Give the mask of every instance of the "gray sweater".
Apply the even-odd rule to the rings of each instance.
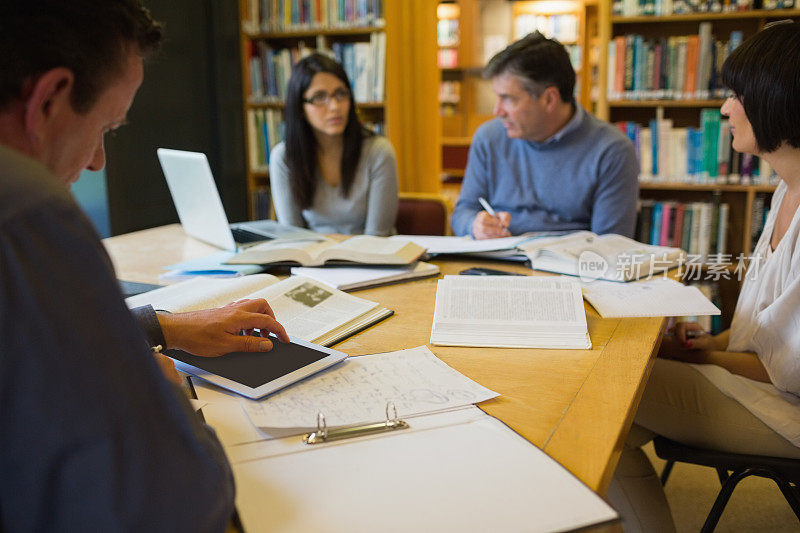
[[[319,233],[363,234],[385,236],[392,234],[397,214],[398,196],[398,176],[394,151],[389,141],[383,137],[372,136],[365,138],[361,155],[349,196],[342,197],[341,186],[331,187],[317,172],[318,182],[312,206],[307,209],[301,209],[292,198],[289,173],[285,156],[285,145],[282,141],[272,151],[270,158],[270,172],[271,190],[278,222],[300,227],[306,227]]]
[[[598,234],[615,233],[632,237],[635,230],[639,167],[633,145],[617,128],[590,115],[578,105],[574,117],[560,131],[542,143],[509,138],[500,119],[494,119],[480,126],[473,137],[461,192],[452,217],[453,232],[457,235],[471,235],[474,218],[483,209],[477,200],[484,197],[496,211],[505,211],[511,214],[510,232],[515,235],[531,231],[565,231],[588,230]]]

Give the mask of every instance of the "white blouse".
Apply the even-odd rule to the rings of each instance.
[[[773,384],[758,382],[729,372],[715,365],[692,365],[725,394],[736,400],[767,425],[800,448],[800,357],[800,210],[794,214],[790,227],[773,252],[770,243],[778,210],[788,188],[782,180],[773,197],[772,205],[762,234],[758,242],[738,300],[731,327],[728,351],[739,352],[755,352],[765,367]]]

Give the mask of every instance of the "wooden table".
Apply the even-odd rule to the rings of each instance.
[[[587,320],[593,348],[589,350],[503,349],[429,346],[436,355],[448,364],[481,384],[500,393],[501,397],[479,404],[483,410],[501,420],[567,468],[599,494],[605,494],[633,419],[663,333],[665,320],[658,318],[603,319],[587,304]],[[376,301],[396,312],[392,317],[336,345],[337,349],[353,355],[390,351],[428,344],[435,300],[436,277],[411,282],[357,291],[357,296]],[[104,241],[117,269],[117,276],[123,280],[156,283],[160,267],[215,252],[214,248],[187,237],[177,224],[110,238]],[[436,262],[444,274],[454,274],[464,268],[478,264],[529,273],[529,269],[513,263],[441,260]]]

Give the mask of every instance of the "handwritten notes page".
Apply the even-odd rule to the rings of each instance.
[[[393,402],[399,417],[433,412],[477,403],[499,395],[480,385],[446,365],[425,346],[400,351],[350,358],[336,366],[260,401],[242,400],[244,408],[253,424],[260,428],[296,428],[300,431],[313,430],[316,426],[318,413],[323,413],[328,427],[385,421],[387,402]]]

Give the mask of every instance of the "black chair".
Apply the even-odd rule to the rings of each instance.
[[[800,480],[800,459],[796,459],[729,453],[691,447],[659,436],[654,439],[655,451],[658,457],[667,461],[661,476],[661,482],[665,485],[675,461],[715,468],[722,486],[710,512],[701,530],[704,533],[714,530],[735,487],[740,481],[749,476],[757,476],[772,479],[778,486],[797,517],[800,521],[800,492],[797,485]]]

